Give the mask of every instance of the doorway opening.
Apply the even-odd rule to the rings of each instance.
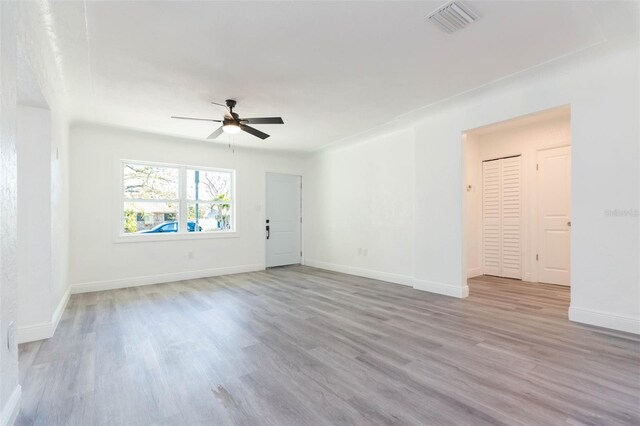
[[[571,151],[570,106],[563,106],[466,131],[463,135],[465,180],[465,224],[464,241],[467,279],[497,283],[519,280],[524,284],[541,283],[570,287],[571,283],[570,251],[571,215]]]

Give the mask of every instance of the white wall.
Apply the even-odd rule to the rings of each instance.
[[[17,147],[18,169],[18,232],[17,253],[18,263],[18,339],[22,342],[48,337],[52,312],[51,305],[51,283],[52,279],[51,246],[51,161],[49,153],[51,152],[51,129],[50,110],[19,105],[17,109]]]
[[[308,162],[307,176],[304,186],[305,210],[305,264],[410,285],[413,265],[412,254],[405,249],[413,244],[413,235],[413,131],[409,129],[392,132],[373,139],[365,143],[327,151],[317,155]]]
[[[16,146],[16,52],[17,47],[16,2],[0,2],[0,424],[12,424],[19,411],[21,389],[18,383],[18,351],[15,326],[17,319],[17,275],[18,271],[16,253],[17,231],[17,169]],[[7,345],[8,340],[11,344]]]
[[[538,114],[521,119],[517,119],[474,131],[466,132],[466,184],[471,185],[473,190],[466,192],[466,223],[465,236],[467,240],[467,268],[468,276],[482,275],[482,161],[521,154],[522,168],[522,261],[523,281],[538,281],[537,270],[535,261],[538,231],[537,224],[536,163],[538,150],[571,145],[570,113],[568,108],[563,108],[559,111],[555,110]]]
[[[466,177],[465,184],[466,191],[465,220],[464,228],[465,230],[464,248],[466,255],[467,262],[466,266],[467,270],[467,277],[471,277],[482,275],[481,260],[482,216],[482,190],[481,186],[482,170],[482,165],[479,164],[480,158],[480,145],[468,134],[463,134],[463,141]],[[480,208],[480,214],[477,213]]]
[[[465,199],[463,133],[468,130],[564,105],[571,106],[572,164],[572,293],[570,315],[572,320],[640,333],[640,227],[638,215],[640,187],[639,170],[639,54],[637,40],[629,44],[610,45],[606,43],[514,76],[405,116],[391,124],[389,128],[412,127],[414,132],[414,146],[409,155],[413,155],[414,195],[398,201],[402,209],[414,205],[414,222],[405,225],[413,231],[413,244],[407,242],[404,234],[387,234],[383,240],[375,228],[359,231],[367,238],[357,244],[392,248],[398,254],[392,258],[414,255],[413,268],[405,261],[397,268],[381,264],[376,271],[412,278],[413,285],[418,288],[461,297],[466,295],[467,258],[463,244]],[[358,172],[367,158],[354,157],[351,163],[342,165],[344,174],[357,182],[332,181],[325,173],[335,169],[319,167],[329,153],[322,151],[309,160],[309,180],[324,181],[326,185],[315,204],[331,203],[344,184],[352,188],[366,188],[366,176]],[[331,239],[331,246],[323,248],[325,253],[342,253],[331,260],[346,269],[359,267],[352,255],[347,255],[340,245],[351,240],[348,236]],[[370,150],[393,152],[394,139],[388,138],[381,142],[373,131],[357,139],[361,153]],[[305,229],[322,227],[324,220],[313,210],[306,210]],[[365,197],[349,209],[365,218],[371,207]],[[400,187],[413,184],[399,178],[385,185]],[[632,212],[623,216],[607,216],[607,211],[616,209]],[[305,238],[307,247],[313,242]],[[380,133],[389,132],[382,126]]]
[[[51,109],[51,148],[48,153],[51,163],[51,192],[50,196],[52,225],[51,232],[52,249],[51,253],[52,263],[51,288],[51,296],[50,300],[52,313],[52,334],[60,319],[70,295],[69,264],[69,234],[70,230],[69,189],[69,122],[64,113],[64,109],[58,108],[54,102]]]
[[[70,131],[70,161],[69,256],[69,279],[74,292],[120,287],[263,269],[265,264],[265,172],[270,171],[302,175],[303,162],[298,155],[237,148],[234,152],[225,145],[148,134],[88,124],[75,124]],[[119,163],[121,159],[137,160],[236,169],[237,238],[194,239],[150,242],[115,242],[115,236],[120,213],[120,199],[113,190],[119,185]],[[193,259],[189,259],[189,251],[194,253]]]
[[[52,48],[47,15],[42,13],[42,4],[37,2],[18,2],[19,42],[33,75],[28,78],[33,78],[51,112],[50,117],[49,143],[40,150],[38,161],[50,161],[49,167],[50,175],[22,177],[31,181],[21,179],[20,186],[29,190],[42,185],[43,181],[51,188],[46,196],[40,200],[43,209],[50,211],[50,225],[47,236],[42,237],[44,242],[50,241],[51,253],[50,278],[46,281],[49,288],[49,295],[30,302],[37,303],[38,320],[45,316],[40,310],[46,308],[48,320],[30,324],[22,319],[19,329],[18,337],[21,342],[50,337],[53,333],[61,316],[69,296],[68,263],[68,123],[66,112],[67,89],[63,81],[64,73],[60,59]],[[20,318],[25,319],[37,311],[30,306],[20,304],[18,308]]]

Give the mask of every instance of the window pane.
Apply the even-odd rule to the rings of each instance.
[[[123,207],[124,221],[123,231],[125,234],[136,233],[151,233],[156,234],[178,232],[178,203],[144,202],[125,202]]]
[[[202,202],[198,203],[188,203],[188,221],[187,225],[190,232],[211,231],[227,231],[232,229],[231,216],[231,204],[224,203],[219,204]]]
[[[210,171],[205,171],[187,170],[187,197],[189,200],[218,201],[231,201],[231,196],[232,176],[230,172]]]
[[[177,199],[179,196],[179,169],[170,167],[130,164],[124,164],[124,198],[149,199]]]

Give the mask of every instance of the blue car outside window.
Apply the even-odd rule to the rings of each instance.
[[[177,232],[177,222],[173,222],[167,224],[162,227],[162,232]]]
[[[178,232],[178,221],[173,221],[158,225],[152,229],[143,231],[139,231],[139,233],[165,233]],[[194,232],[196,228],[195,226],[195,222],[190,221],[186,223],[188,232]],[[202,231],[202,227],[198,225],[198,231]]]

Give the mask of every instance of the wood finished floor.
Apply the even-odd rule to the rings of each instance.
[[[72,296],[53,339],[20,345],[20,363],[23,400],[18,425],[169,424],[321,425],[328,424],[442,424],[450,425],[515,424],[540,425],[571,424],[640,424],[640,342],[637,336],[580,325],[567,321],[568,288],[485,277],[470,280],[471,296],[464,300],[435,295],[392,284],[300,266],[251,273],[100,292]]]

